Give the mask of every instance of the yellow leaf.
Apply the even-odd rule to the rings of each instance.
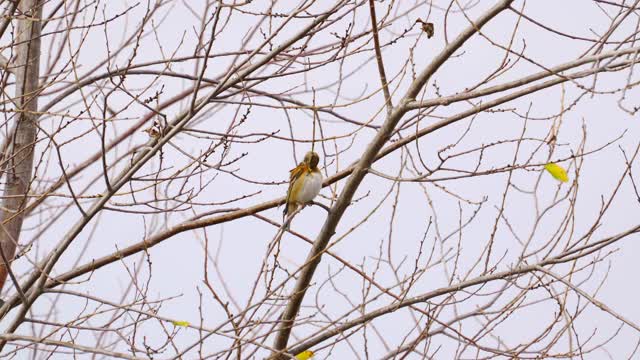
[[[559,165],[555,163],[549,163],[544,166],[544,167],[554,178],[562,182],[567,182],[569,179],[567,173],[565,169]]]
[[[298,360],[307,360],[313,357],[314,356],[314,352],[310,350],[306,350],[296,355],[295,358]]]
[[[186,327],[190,326],[190,323],[186,321],[182,321],[174,320],[172,322],[173,325],[182,327]]]

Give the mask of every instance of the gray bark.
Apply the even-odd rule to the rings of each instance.
[[[3,287],[8,275],[9,267],[5,260],[10,263],[14,257],[24,218],[23,210],[28,200],[27,196],[32,180],[34,149],[36,138],[37,105],[40,56],[40,43],[42,0],[22,0],[19,5],[16,36],[15,41],[15,74],[16,84],[15,88],[16,120],[15,132],[11,141],[9,157],[4,178],[5,184],[2,201],[0,237],[0,290]]]

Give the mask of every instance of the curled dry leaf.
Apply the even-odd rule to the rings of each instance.
[[[429,39],[433,37],[434,33],[434,24],[431,22],[426,22],[419,18],[416,21],[416,23],[420,23],[422,31],[426,33]]]

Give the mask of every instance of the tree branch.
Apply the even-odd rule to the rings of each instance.
[[[309,285],[326,247],[346,209],[350,204],[352,198],[382,146],[388,141],[396,125],[407,111],[406,104],[417,96],[429,79],[452,54],[457,50],[474,34],[491,19],[507,8],[513,0],[502,0],[479,18],[476,23],[469,26],[453,41],[440,52],[427,67],[423,70],[412,84],[398,106],[390,113],[382,126],[363,154],[360,160],[355,166],[348,181],[333,207],[313,245],[306,262],[306,266],[302,269],[286,307],[280,319],[280,326],[274,342],[274,348],[281,352],[273,355],[277,358],[284,359],[282,353],[286,348],[293,324]]]
[[[380,48],[379,38],[378,31],[374,0],[369,0],[370,15],[372,24],[372,33],[374,42],[374,46],[377,64],[378,69],[383,92],[388,115],[392,112],[393,108],[392,100],[389,89]]]

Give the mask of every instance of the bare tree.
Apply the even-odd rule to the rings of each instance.
[[[0,286],[2,290],[0,350],[1,358],[252,359],[328,358],[333,359],[480,358],[637,358],[640,327],[632,280],[640,198],[637,182],[639,139],[636,62],[639,51],[640,1],[537,2],[524,0],[448,1],[190,1],[21,0],[0,2],[4,17],[0,23],[2,91],[2,231],[0,235]],[[311,149],[320,154],[324,191],[310,204],[282,220],[281,211],[291,168]]]

